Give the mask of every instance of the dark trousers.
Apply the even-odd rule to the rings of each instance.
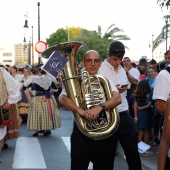
[[[73,132],[71,136],[71,170],[87,170],[90,161],[93,162],[93,170],[113,170],[114,157],[113,155],[116,151],[116,149],[117,143],[114,143],[114,141],[113,136],[103,140],[94,140],[83,135],[78,129],[76,125],[74,125]]]
[[[134,125],[134,122],[132,116],[127,112],[129,111],[123,111],[125,112],[120,112],[120,124],[118,129],[114,135],[113,135],[116,142],[119,140],[122,147],[124,151],[126,158],[128,164],[129,170],[140,170],[142,169],[141,164],[140,156],[139,155],[137,143],[138,143],[138,133]],[[115,155],[114,156],[115,158]]]
[[[167,156],[165,167],[165,170],[170,170],[170,158]]]
[[[94,140],[87,137],[82,134],[78,129],[76,125],[74,125],[73,132],[71,136],[71,170],[87,170],[88,168],[89,162],[92,161],[93,163],[93,169],[96,170],[113,170],[115,155],[116,157],[116,149],[118,140],[119,140],[125,153],[126,158],[129,168],[129,170],[141,170],[141,163],[137,145],[138,141],[138,133],[134,126],[134,123],[132,118],[128,112],[123,112],[121,113],[120,114],[120,123],[119,127],[115,133],[110,137],[106,139],[102,140]]]

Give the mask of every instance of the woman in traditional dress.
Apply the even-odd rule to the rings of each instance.
[[[19,87],[19,83],[12,78],[12,77],[4,68],[0,67],[0,97],[1,95],[0,102],[0,107],[1,105],[3,109],[10,109],[10,105],[13,104],[17,103],[20,99],[21,101],[21,95]],[[2,162],[1,156],[2,142],[6,134],[7,130],[7,126],[2,126],[0,123],[0,162]]]
[[[38,136],[38,132],[41,131],[45,132],[44,133],[44,136],[47,136],[47,131],[52,129],[59,128],[60,126],[60,119],[57,104],[53,96],[50,91],[52,89],[57,89],[57,88],[52,80],[47,76],[46,75],[45,71],[44,71],[40,69],[39,71],[40,77],[33,80],[32,86],[31,87],[31,91],[35,91],[35,94],[31,101],[30,108],[28,116],[27,125],[27,130],[33,130],[36,132],[32,135],[34,136]],[[59,93],[62,91],[58,90],[58,94]]]
[[[22,96],[21,102],[20,100],[17,105],[20,117],[22,118],[22,115],[24,115],[28,114],[29,103],[27,97],[23,88],[23,81],[24,75],[18,74],[17,75],[17,70],[18,70],[16,66],[11,66],[10,68],[10,72],[13,78],[18,81],[20,85],[20,88]]]

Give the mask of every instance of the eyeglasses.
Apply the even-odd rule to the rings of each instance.
[[[99,59],[93,59],[95,60],[90,59],[86,59],[85,62],[89,64],[95,63],[93,64],[98,65],[99,64],[101,60]]]

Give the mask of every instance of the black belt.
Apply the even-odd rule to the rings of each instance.
[[[119,112],[119,114],[123,114],[128,113],[130,112],[127,110],[125,111]]]

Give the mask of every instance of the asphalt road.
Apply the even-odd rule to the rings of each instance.
[[[26,131],[26,124],[22,124],[19,128],[20,137],[17,139],[9,140],[8,142],[9,148],[5,150],[2,150],[2,157],[3,161],[0,165],[0,170],[11,170],[16,169],[21,170],[39,170],[43,169],[52,170],[70,170],[70,136],[72,131],[72,127],[74,118],[72,112],[68,111],[64,109],[60,109],[61,124],[61,128],[53,130],[51,135],[44,137],[42,133],[37,137],[32,137],[33,131]],[[114,170],[126,170],[128,169],[126,161],[122,155],[122,154],[118,153],[115,160],[115,165]],[[92,169],[92,165],[91,163],[88,170]]]

